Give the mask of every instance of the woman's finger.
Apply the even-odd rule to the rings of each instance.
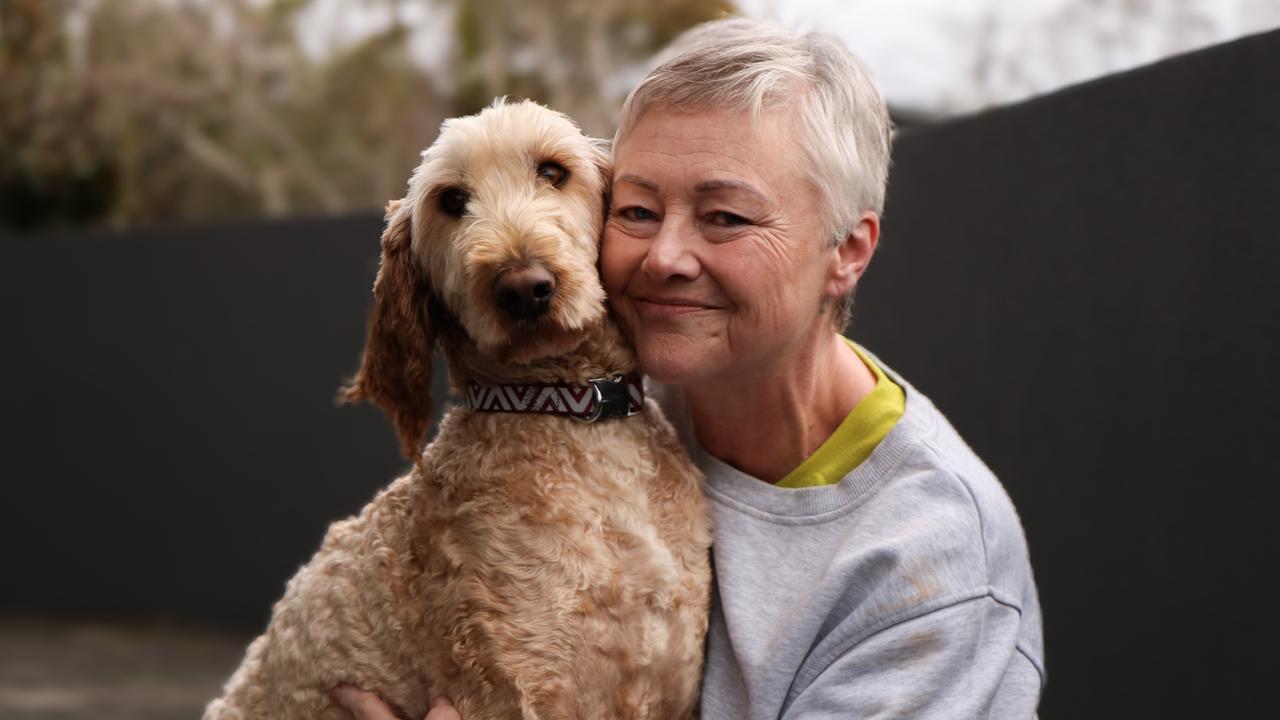
[[[356,720],[397,720],[389,708],[376,693],[366,691],[344,684],[336,687],[328,693],[333,700],[353,714]],[[437,719],[429,716],[431,720]]]
[[[433,702],[432,707],[425,719],[426,720],[462,720],[460,714],[446,697],[442,695],[436,698]]]

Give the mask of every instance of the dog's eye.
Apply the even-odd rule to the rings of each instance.
[[[554,188],[560,188],[568,178],[569,174],[568,170],[558,163],[551,161],[545,161],[538,166],[537,171],[537,175],[541,178],[549,182]]]
[[[439,193],[439,201],[441,210],[452,217],[459,218],[465,213],[467,205],[469,201],[469,192],[460,188],[448,188]]]

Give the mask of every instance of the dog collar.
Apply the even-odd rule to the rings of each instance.
[[[466,388],[466,406],[478,411],[566,415],[575,420],[590,423],[601,419],[626,417],[640,413],[645,405],[641,376],[637,373],[592,379],[585,384],[550,383],[510,384],[484,384],[470,381]]]

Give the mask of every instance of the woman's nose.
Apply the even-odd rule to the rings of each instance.
[[[653,280],[662,282],[673,278],[694,279],[700,274],[700,264],[693,251],[697,240],[694,224],[691,219],[672,213],[667,213],[651,242],[641,268]]]

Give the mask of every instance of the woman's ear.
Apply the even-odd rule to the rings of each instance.
[[[374,285],[375,304],[371,313],[367,340],[360,367],[349,383],[340,390],[339,401],[347,404],[370,399],[387,414],[395,427],[404,455],[414,461],[420,454],[430,420],[433,337],[427,310],[430,288],[412,250],[412,210],[401,200],[392,200],[386,208],[386,226],[381,239],[381,263]]]
[[[879,217],[875,212],[867,211],[862,213],[857,225],[833,247],[834,261],[828,280],[827,295],[833,298],[842,298],[852,293],[858,281],[870,263],[878,243],[880,227]]]

